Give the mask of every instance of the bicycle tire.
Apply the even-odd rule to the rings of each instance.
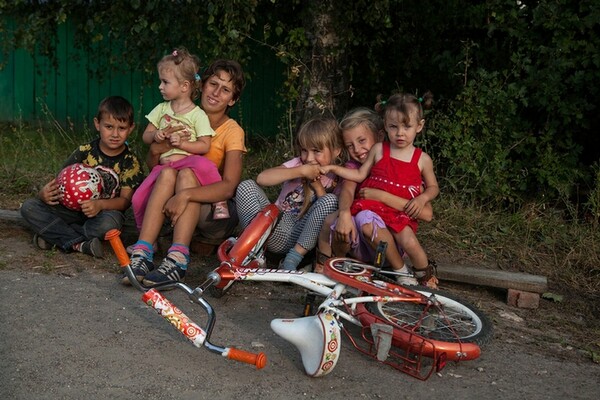
[[[443,305],[444,316],[435,313],[436,307],[431,307],[424,318],[423,315],[426,304],[409,302],[373,302],[365,304],[366,311],[379,318],[387,321],[394,325],[406,327],[427,339],[443,342],[454,342],[473,343],[480,346],[489,342],[493,335],[493,324],[485,314],[476,307],[454,295],[441,291],[419,286],[412,286],[410,288],[428,297],[432,295]],[[453,325],[450,327],[448,321]],[[416,327],[420,321],[420,326]]]

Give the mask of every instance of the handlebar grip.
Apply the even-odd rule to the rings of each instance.
[[[105,236],[105,240],[108,240],[118,260],[121,267],[125,267],[129,265],[130,261],[129,257],[124,246],[120,237],[120,231],[116,229],[111,229]]]
[[[266,366],[267,358],[263,352],[256,354],[242,350],[231,347],[227,354],[227,358],[230,359],[246,363],[255,365],[257,369],[261,369]]]

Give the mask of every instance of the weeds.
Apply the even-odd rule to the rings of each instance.
[[[435,220],[429,224],[421,224],[419,234],[428,252],[441,254],[457,262],[463,260],[493,264],[503,270],[518,271],[547,276],[551,286],[561,290],[571,288],[579,293],[596,297],[600,294],[600,234],[593,225],[584,221],[567,220],[561,212],[546,208],[541,208],[531,205],[515,213],[509,213],[466,206],[451,198],[447,198],[442,194],[434,204]]]
[[[600,295],[600,233],[597,227],[597,219],[573,219],[571,213],[554,209],[542,203],[531,203],[517,211],[491,210],[483,206],[462,203],[460,199],[445,195],[442,187],[442,193],[434,204],[435,219],[430,223],[420,224],[419,237],[432,258],[458,262],[493,264],[503,270],[518,271],[547,276],[553,293],[572,291],[586,298],[597,299]],[[0,182],[4,193],[0,198],[0,208],[16,208],[17,204],[50,179],[59,169],[63,161],[78,144],[88,141],[92,135],[89,131],[75,132],[71,125],[67,130],[51,122],[47,127],[30,127],[20,123],[0,126],[2,134],[0,138]],[[292,157],[289,137],[282,135],[273,138],[249,137],[243,179],[254,179],[262,170],[279,164]],[[266,188],[267,195],[274,200],[280,187]]]

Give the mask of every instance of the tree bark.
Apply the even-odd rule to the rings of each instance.
[[[340,116],[347,101],[342,100],[345,96],[339,98],[337,94],[347,92],[346,86],[348,81],[347,75],[341,67],[344,52],[340,47],[339,37],[336,33],[332,1],[325,1],[317,4],[311,2],[309,12],[310,17],[306,18],[305,29],[312,43],[312,49],[309,60],[306,60],[301,98],[298,99],[296,124],[297,130],[302,122],[319,115]]]

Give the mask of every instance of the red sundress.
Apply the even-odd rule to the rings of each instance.
[[[390,142],[382,142],[383,152],[382,159],[373,166],[369,175],[359,186],[356,192],[357,197],[360,189],[365,187],[380,189],[397,196],[407,199],[411,199],[421,194],[422,178],[418,163],[423,150],[416,147],[410,162],[401,161],[390,157]],[[417,219],[412,219],[404,212],[388,206],[376,200],[355,198],[351,208],[352,216],[364,210],[369,210],[379,215],[389,229],[399,232],[408,225],[416,233],[418,225]]]

